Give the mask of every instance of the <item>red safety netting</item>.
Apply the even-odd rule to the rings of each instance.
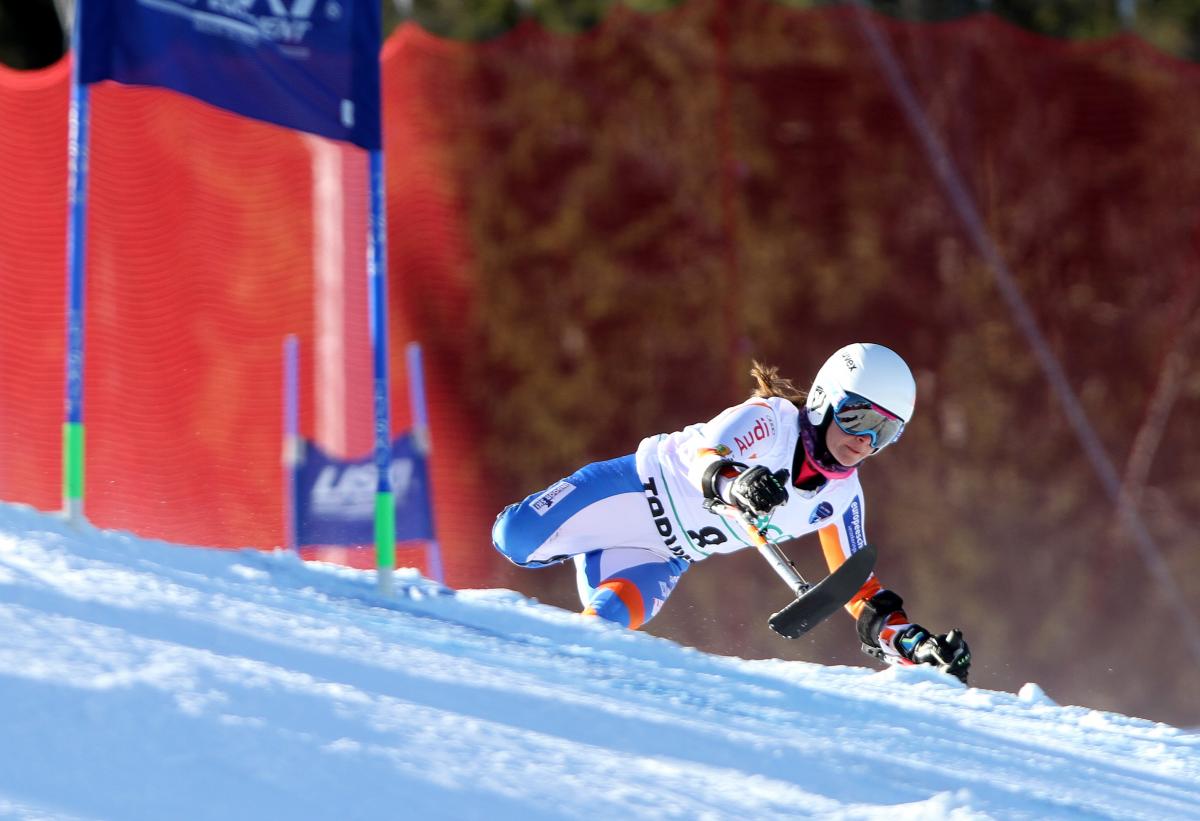
[[[86,435],[86,514],[92,523],[179,542],[223,546],[275,546],[283,542],[282,418],[282,344],[286,334],[298,334],[302,347],[301,433],[311,437],[321,432],[315,408],[330,386],[313,383],[321,351],[314,341],[314,189],[311,138],[230,115],[174,93],[106,84],[93,87],[87,243],[85,413]],[[0,69],[0,369],[0,498],[54,510],[60,506],[65,307],[66,156],[69,60],[44,71],[25,74]],[[478,500],[478,472],[465,468],[475,447],[473,430],[455,406],[453,380],[438,363],[463,352],[423,336],[442,309],[456,312],[463,295],[452,286],[465,253],[456,230],[458,214],[435,165],[417,173],[418,185],[406,184],[405,159],[425,163],[422,135],[391,130],[392,146],[393,233],[392,270],[406,272],[392,288],[393,424],[398,431],[411,425],[403,348],[409,339],[424,342],[435,456],[432,466],[435,508],[449,581],[461,585],[480,580],[489,558],[478,547],[493,514]],[[372,436],[365,269],[365,154],[334,146],[344,192],[344,311],[345,419],[332,451],[355,456],[370,451]],[[421,108],[419,92],[404,81],[389,84],[389,97]],[[349,561],[370,566],[374,557],[366,550]],[[421,564],[422,554],[401,552],[400,561]]]

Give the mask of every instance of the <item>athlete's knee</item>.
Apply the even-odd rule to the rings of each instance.
[[[523,549],[523,542],[517,517],[518,504],[510,504],[502,510],[495,520],[492,529],[492,540],[494,548],[511,561],[520,565],[533,549]]]
[[[563,557],[555,557],[549,561],[531,561],[530,557],[543,543],[537,523],[529,521],[530,507],[522,503],[508,505],[498,516],[492,528],[492,539],[495,549],[515,564],[522,566],[538,566],[556,562]]]
[[[610,579],[600,584],[595,590],[583,611],[584,615],[596,616],[632,629],[637,629],[646,623],[653,614],[646,612],[644,599],[640,590],[633,582],[623,579]]]

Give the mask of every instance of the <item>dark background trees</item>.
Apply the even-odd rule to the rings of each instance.
[[[832,349],[856,338],[885,342],[904,352],[919,376],[919,411],[902,444],[863,469],[872,537],[883,549],[880,574],[907,598],[917,619],[945,628],[961,623],[977,643],[977,683],[1011,690],[1036,680],[1064,700],[1194,723],[1191,699],[1200,677],[1177,606],[1147,570],[986,263],[973,244],[848,8],[801,14],[774,4],[690,3],[654,18],[614,14],[571,50],[527,29],[474,53],[470,124],[462,132],[463,191],[475,258],[477,356],[465,366],[470,397],[486,412],[488,473],[513,501],[585,463],[630,451],[641,436],[702,420],[747,395],[750,357],[772,362],[804,384]],[[1130,481],[1138,436],[1148,443],[1143,514],[1185,596],[1195,597],[1195,443],[1186,420],[1200,394],[1195,370],[1183,365],[1165,404],[1158,387],[1197,315],[1195,237],[1200,179],[1194,140],[1197,111],[1190,70],[1137,39],[1075,45],[981,18],[944,28],[896,23],[886,29],[909,80],[1108,454]],[[850,623],[836,621],[797,645],[780,644],[761,621],[787,594],[757,556],[748,553],[696,565],[649,631],[722,652],[861,663]],[[576,606],[569,567],[508,576],[513,586],[565,607]],[[799,543],[790,550],[811,573],[821,572],[816,552]],[[1173,669],[1150,684],[1141,672],[1169,656]],[[1172,419],[1153,446],[1156,404]]]

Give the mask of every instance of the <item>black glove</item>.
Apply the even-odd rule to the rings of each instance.
[[[925,664],[934,666],[941,671],[951,674],[966,683],[971,660],[969,648],[960,630],[956,628],[945,634],[933,635],[918,625],[914,624],[905,629],[894,641],[894,645],[901,656],[915,664]]]
[[[763,466],[754,466],[737,475],[729,486],[728,495],[733,504],[745,512],[756,517],[768,516],[778,507],[786,503],[789,497],[785,484],[788,477],[787,471],[783,470],[773,473]]]

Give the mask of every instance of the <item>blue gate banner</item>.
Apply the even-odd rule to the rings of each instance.
[[[340,460],[326,454],[314,444],[305,440],[303,463],[296,470],[295,481],[297,532],[297,545],[372,545],[374,541],[374,515],[377,487],[377,470],[372,454],[358,460]],[[434,540],[427,462],[410,432],[398,438],[392,444],[390,476],[395,498],[396,541]]]
[[[78,0],[77,55],[80,84],[109,79],[128,84],[158,86],[172,89],[244,116],[351,143],[372,151],[381,147],[380,89],[380,0]]]

